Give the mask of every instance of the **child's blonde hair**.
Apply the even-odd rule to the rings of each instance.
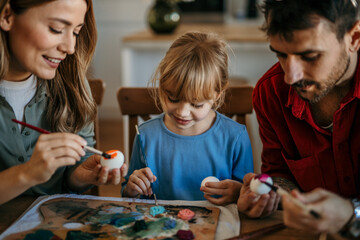
[[[167,95],[165,91],[170,87],[174,98],[193,103],[214,99],[214,90],[218,95],[213,106],[215,110],[223,104],[225,92],[228,86],[228,53],[227,55],[228,46],[225,41],[218,36],[212,33],[188,32],[175,40],[160,63],[151,80],[150,84],[153,88],[153,95],[154,99],[159,99],[161,106],[164,106]]]

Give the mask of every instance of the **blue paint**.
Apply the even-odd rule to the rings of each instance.
[[[153,216],[157,216],[155,215],[161,214],[165,212],[165,208],[162,206],[154,206],[150,208],[150,214]]]
[[[176,220],[172,219],[169,219],[165,221],[164,224],[163,230],[166,230],[175,228],[176,224]]]

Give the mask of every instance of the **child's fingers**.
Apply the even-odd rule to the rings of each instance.
[[[127,184],[131,191],[132,192],[136,192],[138,194],[145,195],[143,191],[138,185],[133,182],[130,182],[129,180],[128,184]]]
[[[142,170],[136,170],[138,171],[134,171],[134,173],[130,176],[129,181],[131,180],[134,183],[142,190],[142,194],[145,195],[149,195],[150,193],[150,191],[149,190],[151,185],[149,179],[144,175]]]
[[[210,188],[226,188],[226,184],[222,181],[218,182],[207,182],[205,183],[205,187]]]
[[[151,183],[154,182],[154,177],[155,177],[152,172],[150,168],[148,167],[145,168],[144,169],[143,167],[142,172]]]
[[[204,193],[204,197],[210,202],[217,205],[223,205],[224,203],[224,197],[217,198],[213,197],[211,196],[213,195],[205,194]]]

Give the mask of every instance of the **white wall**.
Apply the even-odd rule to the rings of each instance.
[[[91,77],[102,78],[106,84],[106,90],[102,105],[100,108],[99,113],[100,118],[120,118],[120,112],[116,98],[116,90],[121,86],[121,58],[122,38],[126,35],[146,28],[146,24],[145,17],[148,9],[152,2],[151,0],[93,0],[94,8],[98,31],[98,41],[91,69]]]

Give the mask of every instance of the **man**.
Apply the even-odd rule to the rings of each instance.
[[[263,6],[266,22],[264,28],[270,41],[270,48],[277,56],[279,60],[258,82],[253,94],[253,103],[258,119],[261,138],[263,143],[262,164],[262,172],[271,175],[275,183],[288,190],[297,189],[307,192],[319,187],[335,193],[345,198],[360,197],[360,100],[360,68],[358,58],[358,52],[360,44],[360,24],[357,20],[358,4],[356,0],[265,0]],[[249,192],[248,186],[253,175],[249,174],[244,179],[244,183],[238,203],[239,210],[252,217],[258,217],[268,215],[277,208],[278,200],[272,192],[263,196],[255,202],[253,193]]]

